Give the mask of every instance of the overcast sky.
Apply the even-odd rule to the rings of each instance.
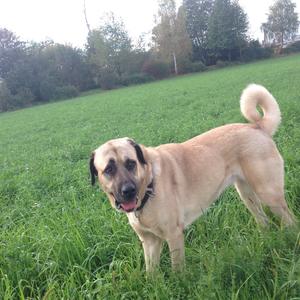
[[[47,39],[53,39],[55,42],[71,44],[78,47],[84,47],[87,34],[87,30],[83,13],[83,0],[0,0],[0,27],[4,27],[14,32],[23,40],[28,40],[41,41]],[[116,15],[122,18],[131,37],[136,40],[142,32],[150,32],[154,23],[154,16],[158,9],[157,0],[86,0],[87,16],[92,29],[98,27],[105,12],[113,11]],[[270,5],[275,2],[272,0],[239,0],[240,4],[248,15],[250,26],[250,35],[254,38],[261,38],[260,26],[262,22],[266,21],[266,14]],[[292,1],[297,4],[297,11],[300,18],[300,0]],[[182,0],[177,0],[177,4],[181,4]]]

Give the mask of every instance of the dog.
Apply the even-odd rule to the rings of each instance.
[[[263,226],[268,226],[268,219],[263,209],[262,205],[269,207],[272,212],[281,218],[282,222],[286,225],[291,225],[295,223],[294,217],[288,207],[284,197],[284,162],[273,141],[272,137],[281,121],[281,114],[277,102],[267,89],[259,85],[251,84],[242,93],[240,102],[241,112],[250,123],[246,124],[230,124],[213,129],[182,143],[163,144],[157,147],[146,147],[129,138],[120,138],[108,141],[92,152],[90,163],[91,183],[94,184],[97,177],[113,208],[126,213],[130,224],[142,242],[146,266],[146,271],[151,272],[156,269],[159,263],[163,241],[167,241],[171,256],[172,268],[180,271],[184,265],[184,229],[206,211],[227,186],[234,185],[242,200],[259,224]],[[263,111],[263,116],[256,110],[258,105]]]

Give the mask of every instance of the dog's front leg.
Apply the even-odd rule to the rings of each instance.
[[[158,237],[153,234],[149,233],[144,233],[141,238],[143,246],[146,266],[146,271],[148,272],[152,272],[155,270],[159,263],[162,246],[163,241]]]
[[[178,271],[176,270],[182,271],[184,267],[184,236],[182,230],[178,230],[170,236],[167,240],[167,241],[169,248],[171,257],[172,267],[173,271]]]

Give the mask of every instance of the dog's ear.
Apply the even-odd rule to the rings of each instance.
[[[131,145],[135,148],[136,154],[138,159],[141,164],[147,164],[147,163],[144,156],[141,146],[137,144],[134,140],[130,139],[128,140]]]
[[[95,183],[95,176],[98,176],[98,172],[96,168],[95,169],[94,160],[95,152],[92,152],[89,163],[90,170],[91,180],[91,184],[94,185]]]

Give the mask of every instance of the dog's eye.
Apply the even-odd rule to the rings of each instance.
[[[111,176],[115,173],[116,169],[115,165],[111,164],[110,164],[105,168],[104,173],[105,174]]]
[[[136,162],[133,160],[127,160],[125,164],[125,166],[128,171],[132,171],[135,170],[136,166]]]

